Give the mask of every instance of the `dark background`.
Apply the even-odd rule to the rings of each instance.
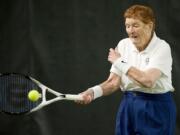
[[[179,0],[93,0],[1,0],[0,5],[0,72],[14,72],[28,74],[50,87],[62,93],[78,93],[105,80],[108,76],[111,65],[107,60],[108,51],[110,47],[115,47],[119,40],[127,36],[125,32],[123,16],[124,10],[133,4],[144,4],[152,6],[156,14],[157,19],[156,32],[159,37],[165,39],[170,45],[172,49],[172,54],[174,59],[173,68],[173,84],[176,90],[174,96],[177,106],[177,114],[180,108],[179,100],[180,92],[179,93],[180,86],[179,82],[180,76],[179,46],[180,40],[179,36],[180,32],[180,4]],[[116,114],[122,93],[120,91],[108,96],[97,100],[88,106],[81,106],[71,102],[64,101],[52,104],[30,115],[20,116],[9,116],[0,112],[0,135],[90,135],[113,135],[114,131]],[[180,117],[178,113],[177,122],[176,135],[180,135]]]

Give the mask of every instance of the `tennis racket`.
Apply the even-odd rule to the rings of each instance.
[[[29,76],[24,75],[15,73],[7,73],[5,74],[1,74],[0,77],[0,110],[3,112],[10,114],[21,114],[30,113],[38,110],[48,105],[57,101],[64,100],[83,100],[82,96],[81,95],[71,94],[63,94],[53,90],[49,88],[33,78]],[[28,98],[28,93],[34,89],[36,90],[41,94],[41,98],[39,99],[35,102],[30,101]],[[47,93],[50,93],[56,97],[49,99],[47,99]]]

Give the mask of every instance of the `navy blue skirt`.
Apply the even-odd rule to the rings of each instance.
[[[124,95],[117,114],[116,123],[115,135],[174,135],[176,120],[176,107],[172,96],[172,92],[168,92],[164,94],[148,94],[140,92],[124,92]]]

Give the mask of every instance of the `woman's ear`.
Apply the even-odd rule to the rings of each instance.
[[[149,22],[148,25],[151,30],[155,29],[154,28],[154,23],[153,22]]]

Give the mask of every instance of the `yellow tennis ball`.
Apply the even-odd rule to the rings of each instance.
[[[36,90],[31,90],[28,94],[29,101],[30,100],[34,102],[36,101],[41,97],[39,92]]]

